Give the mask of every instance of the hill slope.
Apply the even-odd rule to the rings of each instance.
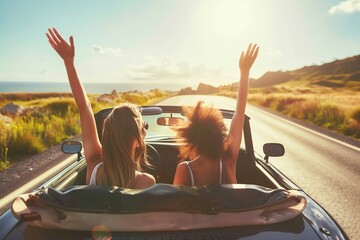
[[[336,60],[332,62],[319,65],[306,66],[297,70],[282,72],[283,71],[272,72],[268,72],[256,80],[251,80],[250,85],[251,87],[258,88],[283,84],[290,84],[307,86],[311,85],[315,85],[327,87],[342,88],[348,88],[354,90],[360,90],[360,55],[354,56],[340,60]]]

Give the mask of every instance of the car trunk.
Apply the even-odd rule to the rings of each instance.
[[[90,239],[105,239],[110,236],[114,239],[202,239],[248,239],[252,240],[259,239],[315,239],[321,239],[302,215],[300,215],[292,219],[284,222],[268,225],[248,226],[206,229],[183,231],[139,232],[111,232],[103,226],[95,226],[92,231],[53,230],[40,228],[31,226],[25,223],[18,223],[13,230],[5,239]]]

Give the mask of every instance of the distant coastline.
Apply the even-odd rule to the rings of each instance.
[[[176,83],[155,83],[108,83],[86,83],[85,81],[84,85],[88,94],[100,94],[109,93],[114,90],[118,92],[139,91],[143,92],[148,91],[154,89],[158,89],[166,91],[178,91],[183,88],[190,86],[188,85]],[[66,82],[0,82],[0,93],[25,92],[33,93],[54,92],[58,92],[71,93],[70,85]]]

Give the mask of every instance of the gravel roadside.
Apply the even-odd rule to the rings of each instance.
[[[22,160],[11,165],[10,167],[3,171],[0,171],[0,199],[12,192],[42,173],[58,164],[69,156],[68,154],[64,154],[61,150],[61,143],[49,148],[43,152],[35,155],[30,156]],[[71,138],[74,140],[81,140],[81,135]]]

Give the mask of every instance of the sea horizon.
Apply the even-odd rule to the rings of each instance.
[[[111,93],[114,89],[118,92],[122,92],[137,91],[144,92],[156,89],[167,91],[179,91],[183,88],[190,87],[197,87],[188,84],[172,83],[155,83],[113,83],[107,82],[103,83],[93,82],[84,82],[83,84],[85,88],[87,93],[92,94],[100,94]],[[70,84],[67,82],[5,82],[7,81],[1,82],[0,80],[0,93],[15,93],[19,92],[24,93],[37,93],[54,92],[58,92],[71,93]]]

